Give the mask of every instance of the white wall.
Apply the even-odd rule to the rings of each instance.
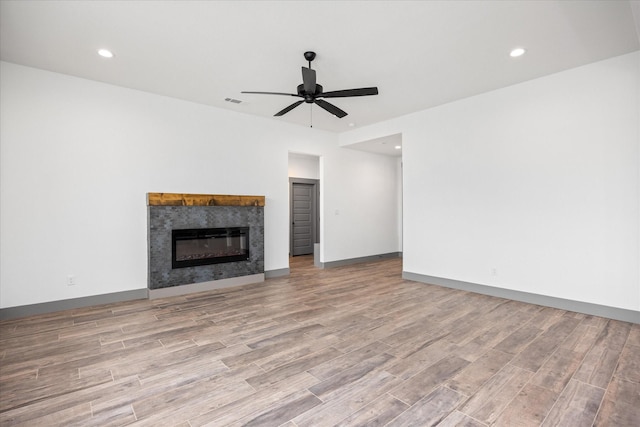
[[[323,211],[321,218],[321,246],[325,249],[321,256],[320,262],[328,262],[365,256],[398,252],[400,249],[398,241],[397,178],[397,159],[389,156],[361,152],[349,149],[342,149],[337,152],[328,153],[321,158],[321,204]],[[357,232],[357,238],[353,238],[358,228],[366,232]],[[331,191],[338,188],[343,191]],[[340,174],[333,173],[339,169]]]
[[[397,221],[398,243],[399,251],[403,251],[403,243],[402,239],[403,233],[403,225],[402,221],[403,215],[403,168],[402,159],[400,156],[396,161],[396,165],[397,193]]]
[[[319,158],[316,156],[294,153],[289,153],[288,173],[289,177],[309,179],[320,179],[320,166]]]
[[[266,271],[287,268],[289,247],[288,151],[304,152],[326,157],[322,188],[329,200],[349,198],[340,194],[359,194],[358,201],[368,205],[379,202],[382,211],[394,211],[395,192],[368,184],[378,179],[377,164],[386,169],[386,163],[366,154],[340,148],[334,134],[137,91],[7,63],[0,63],[0,302],[2,308],[144,288],[147,284],[146,192],[161,192],[265,195],[265,267]],[[349,242],[348,254],[355,257],[369,255],[372,247],[383,252],[397,251],[397,236],[372,233],[368,222],[353,221],[352,226],[333,231],[333,227],[325,228],[324,256],[330,260],[340,259],[342,238]],[[76,275],[77,286],[66,286],[68,274]],[[358,179],[354,179],[351,164],[359,165]],[[334,232],[347,234],[339,239],[331,237]],[[384,220],[393,221],[394,214],[384,214]],[[364,234],[374,241],[358,241]]]
[[[403,269],[407,272],[640,311],[640,175],[639,108],[640,53],[636,52],[427,110],[340,136],[342,145],[376,134],[401,131],[403,136],[404,186],[404,212]]]

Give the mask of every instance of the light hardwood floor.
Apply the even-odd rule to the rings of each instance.
[[[400,259],[321,270],[315,269],[309,256],[292,258],[292,275],[255,285],[151,301],[134,301],[0,322],[0,426],[117,426],[131,424],[149,426],[415,426],[640,426],[640,325],[617,321],[402,280]]]

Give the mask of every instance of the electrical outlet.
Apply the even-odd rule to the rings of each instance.
[[[75,275],[70,274],[70,275],[67,276],[67,286],[74,286],[77,284]]]

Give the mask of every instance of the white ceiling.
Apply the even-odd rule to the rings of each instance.
[[[380,154],[396,157],[401,157],[402,153],[402,134],[394,134],[377,138],[344,145],[343,147]]]
[[[506,86],[640,49],[640,39],[631,9],[640,10],[636,1],[297,1],[11,1],[0,1],[0,56],[2,60],[204,104],[305,126],[338,133]],[[241,94],[241,90],[294,92],[302,80],[300,66],[306,66],[303,51],[314,50],[318,55],[312,65],[325,91],[373,86],[379,87],[379,96],[334,99],[330,101],[350,114],[341,120],[319,108],[305,104],[277,119],[271,116],[298,98]],[[527,48],[527,54],[514,60],[507,53],[517,45]],[[96,55],[97,48],[109,48],[117,55],[109,61]],[[225,101],[225,97],[243,100],[239,105]]]

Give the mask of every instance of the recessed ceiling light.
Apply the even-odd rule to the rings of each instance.
[[[510,53],[510,56],[516,58],[514,57],[519,57],[525,54],[526,50],[523,48],[519,48],[521,47],[513,49]]]
[[[97,51],[99,55],[105,58],[110,58],[114,57],[114,55],[110,50],[106,49],[100,49]]]
[[[355,125],[355,123],[351,122],[353,123],[349,123],[348,126],[350,127],[354,127]]]
[[[400,145],[396,145],[394,148],[397,150],[400,150],[401,148],[401,146]]]

